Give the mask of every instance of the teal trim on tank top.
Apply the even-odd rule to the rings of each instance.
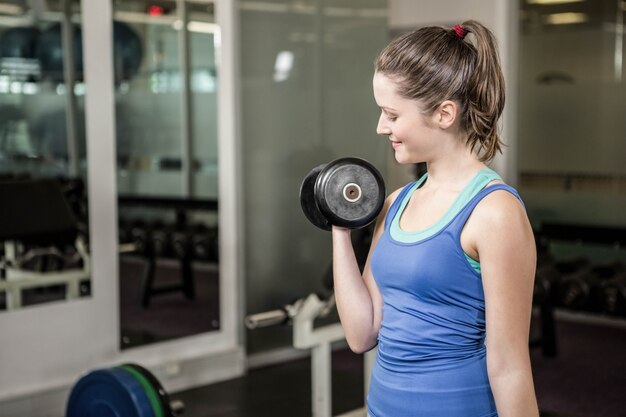
[[[413,184],[405,196],[392,221],[390,228],[390,234],[394,240],[404,243],[414,243],[429,237],[441,230],[445,225],[449,223],[468,202],[489,183],[495,180],[501,180],[501,177],[493,170],[487,168],[480,171],[472,178],[468,184],[457,197],[452,205],[439,221],[424,230],[413,232],[401,230],[399,222],[401,217],[412,195],[427,179],[428,173],[424,174],[420,179]],[[465,253],[465,257],[472,267],[479,273],[481,272],[480,263]]]

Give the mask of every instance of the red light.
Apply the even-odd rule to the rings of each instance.
[[[163,7],[161,6],[156,5],[152,5],[148,7],[148,14],[151,16],[160,16],[164,15],[165,11]]]

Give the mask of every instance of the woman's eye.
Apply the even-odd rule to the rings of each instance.
[[[387,116],[387,118],[388,120],[394,122],[392,121],[396,121],[397,117],[398,116]]]

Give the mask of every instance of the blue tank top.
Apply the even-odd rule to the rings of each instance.
[[[373,417],[495,417],[497,413],[487,374],[485,338],[485,303],[480,272],[475,269],[462,249],[460,238],[464,226],[477,204],[487,195],[497,190],[507,190],[521,200],[514,188],[504,184],[495,184],[479,191],[439,229],[427,236],[414,241],[396,240],[390,230],[407,194],[415,190],[415,182],[404,188],[389,209],[386,217],[385,228],[372,255],[371,270],[383,297],[382,322],[378,337],[378,353],[372,373],[368,398],[368,412]]]

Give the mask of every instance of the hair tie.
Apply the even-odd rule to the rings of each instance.
[[[467,33],[468,33],[467,30],[460,25],[456,24],[458,25],[453,26],[453,30],[459,38],[464,39]]]

